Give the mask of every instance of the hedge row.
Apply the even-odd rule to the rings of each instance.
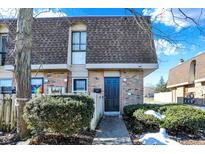
[[[147,132],[158,131],[161,126],[161,128],[165,128],[167,129],[169,133],[174,134],[184,132],[193,134],[200,130],[205,129],[205,112],[204,112],[199,109],[194,108],[190,106],[184,105],[173,104],[165,105],[141,104],[139,105],[134,105],[126,106],[124,109],[124,114],[129,120],[128,119],[129,128],[136,133]],[[161,121],[151,115],[148,115],[144,114],[145,111],[150,109],[159,112],[163,115],[165,115],[165,118]]]
[[[87,96],[81,96],[73,95],[71,96],[42,96],[38,98],[33,99],[29,102],[26,105],[24,109],[24,118],[27,124],[29,129],[35,134],[43,133],[48,132],[61,133],[69,135],[74,134],[79,132],[83,129],[89,128],[91,119],[92,119],[93,114],[94,110],[94,103],[93,99]]]

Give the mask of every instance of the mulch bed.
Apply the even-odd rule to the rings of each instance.
[[[15,145],[17,141],[16,140],[16,133],[1,133],[0,136],[0,145],[6,145],[8,144],[13,145],[14,144]]]
[[[70,136],[66,136],[61,134],[46,134],[33,137],[30,140],[30,145],[91,145],[95,136],[96,131],[84,131],[79,134],[74,135]],[[3,133],[1,134],[0,135],[0,145],[14,145],[18,143],[18,142],[16,139],[16,134],[14,133]]]
[[[171,136],[169,137],[175,140],[181,144],[186,145],[205,145],[205,130],[197,132],[193,135],[184,133],[178,134],[174,136]]]
[[[38,136],[31,139],[30,145],[91,145],[95,136],[95,131],[85,131],[81,133],[76,135],[71,136],[67,136],[59,134],[47,134]]]

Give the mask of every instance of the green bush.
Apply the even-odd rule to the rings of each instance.
[[[160,105],[146,104],[141,104],[137,105],[130,105],[125,107],[124,110],[124,115],[129,118],[126,119],[130,130],[136,133],[139,133],[147,131],[152,131],[159,130],[159,127],[167,129],[169,133],[173,134],[180,133],[192,133],[192,134],[198,131],[198,130],[205,129],[205,112],[202,111],[193,107],[185,105],[173,104]],[[147,115],[143,113],[148,110],[153,110],[157,112],[159,112],[163,115],[165,115],[165,118],[161,121],[151,115]]]
[[[94,109],[94,103],[93,99],[87,96],[81,96],[73,95],[71,96],[42,96],[38,98],[33,99],[27,103],[24,109],[24,118],[27,124],[29,129],[31,129],[33,133],[51,132],[58,133],[62,133],[68,135],[74,134],[77,133],[83,129],[88,128],[89,128],[91,120],[93,115]]]
[[[161,114],[165,115],[165,118],[162,124],[161,123],[161,127],[165,128],[169,131],[168,132],[175,134],[178,132],[182,132],[193,133],[197,132],[198,130],[205,129],[205,112],[202,111],[189,106],[184,106],[180,105],[182,106],[171,106],[167,107],[165,111]]]
[[[135,133],[139,133],[149,131],[154,131],[159,130],[160,126],[160,122],[161,122],[160,120],[151,115],[148,115],[144,114],[145,110],[141,109],[137,109],[139,110],[136,110],[133,114],[134,119],[133,120],[131,126],[133,130]]]

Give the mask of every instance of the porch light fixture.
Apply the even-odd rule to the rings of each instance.
[[[125,82],[128,80],[125,78],[122,80]]]
[[[67,82],[68,81],[66,77],[64,80],[64,82]]]

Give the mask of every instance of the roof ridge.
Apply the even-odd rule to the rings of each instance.
[[[115,18],[130,17],[135,17],[137,16],[132,15],[87,15],[83,16],[70,16],[56,17],[38,17],[35,19],[58,19],[73,18]],[[0,19],[0,21],[11,20],[16,20],[16,18],[4,18]],[[137,17],[150,18],[150,16],[149,16],[138,16]]]
[[[178,64],[174,67],[169,70],[171,70],[176,68],[180,66],[185,63],[189,62],[191,60],[195,59],[195,58],[200,56],[204,54],[205,54],[205,51],[200,51],[203,52],[199,54],[194,56],[193,57],[186,60],[180,64]]]

